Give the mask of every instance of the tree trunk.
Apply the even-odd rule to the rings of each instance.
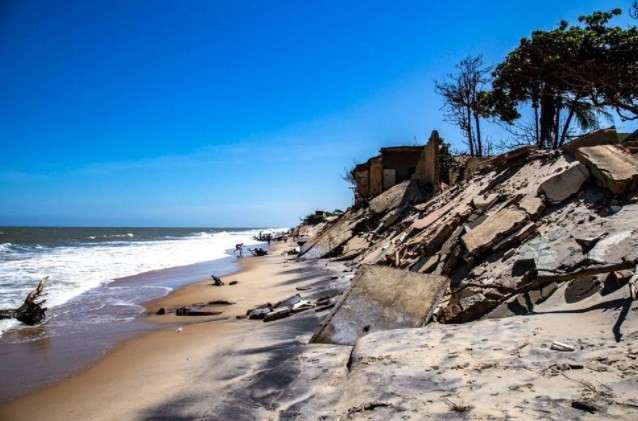
[[[552,144],[552,133],[554,128],[555,118],[555,100],[553,95],[549,94],[542,94],[540,104],[540,132],[539,147],[544,148],[550,147]]]
[[[483,150],[480,131],[480,124],[479,120],[480,120],[479,116],[477,112],[476,113],[475,111],[474,116],[476,127],[476,131],[477,151],[477,156],[482,158],[483,154]]]
[[[537,101],[534,105],[534,113],[535,133],[535,142],[538,146],[540,143],[539,122],[539,113],[538,109],[539,107]]]
[[[41,279],[36,289],[35,289],[28,294],[23,305],[16,309],[0,310],[0,319],[7,319],[14,318],[23,323],[29,325],[34,325],[40,323],[45,316],[46,307],[41,306],[44,304],[45,300],[38,302],[34,301],[43,294],[44,286],[48,278],[48,276]]]
[[[559,142],[560,120],[560,114],[562,106],[561,107],[559,103],[556,109],[555,114],[554,133],[553,138],[552,149],[557,149],[558,147]]]
[[[574,114],[574,110],[573,107],[569,107],[569,112],[564,125],[563,128],[562,133],[560,137],[559,147],[563,145],[565,142],[569,127]]]
[[[470,150],[470,156],[473,157],[475,156],[474,142],[472,132],[472,127],[471,122],[472,114],[469,104],[467,107],[466,105],[467,119],[467,126],[466,128],[469,148]]]

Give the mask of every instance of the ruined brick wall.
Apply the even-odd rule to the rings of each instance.
[[[355,171],[354,175],[356,184],[356,195],[357,199],[364,199],[370,197],[369,190],[369,172],[366,168],[361,170]]]
[[[440,191],[440,159],[439,155],[441,140],[436,129],[432,133],[428,142],[424,147],[420,158],[417,167],[415,174],[413,178],[423,179],[431,184],[434,192]]]
[[[410,149],[393,151],[394,150],[384,150],[382,154],[383,158],[383,165],[384,169],[392,169],[413,168],[417,166],[422,152],[418,149],[414,150],[411,147]]]
[[[369,197],[374,197],[379,194],[383,191],[383,167],[382,160],[380,156],[378,156],[369,160]]]
[[[414,174],[421,156],[422,148],[407,147],[405,148],[384,148],[381,152],[383,168],[385,174],[392,173],[390,180],[384,175],[384,191],[401,182],[411,179]]]

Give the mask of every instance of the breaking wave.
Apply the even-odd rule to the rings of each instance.
[[[74,298],[91,290],[110,283],[115,279],[150,271],[220,259],[228,256],[234,248],[235,244],[240,243],[250,246],[259,243],[252,238],[261,230],[228,231],[211,232],[195,231],[185,235],[158,235],[153,240],[143,241],[135,240],[136,236],[133,232],[122,234],[108,234],[114,241],[79,242],[58,246],[43,246],[39,244],[22,245],[11,243],[0,243],[0,308],[10,308],[19,306],[41,277],[49,276],[47,287],[47,304],[50,309],[63,304]],[[4,330],[16,323],[0,323],[0,331]],[[123,301],[117,305],[127,305]]]

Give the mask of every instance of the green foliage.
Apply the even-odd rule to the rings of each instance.
[[[440,174],[444,175],[448,175],[455,164],[455,160],[450,151],[450,144],[445,142],[442,139],[441,146],[439,156],[439,166]],[[449,184],[449,180],[443,180],[446,182]]]
[[[302,223],[308,225],[316,225],[323,222],[328,218],[338,216],[343,214],[343,211],[337,209],[333,212],[318,210],[308,215],[302,219]]]
[[[565,141],[570,123],[575,122],[584,130],[597,127],[598,119],[610,106],[624,119],[638,119],[638,32],[635,27],[625,29],[608,25],[610,20],[621,13],[620,8],[608,12],[597,12],[579,19],[580,25],[571,26],[565,21],[561,22],[556,29],[548,31],[538,30],[533,32],[529,38],[522,38],[517,48],[508,54],[493,72],[492,92],[485,94],[485,114],[497,117],[501,121],[511,124],[520,117],[518,106],[526,102],[535,110],[536,142],[540,147],[557,147]]]

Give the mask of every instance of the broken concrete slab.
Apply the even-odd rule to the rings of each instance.
[[[365,217],[364,212],[361,210],[350,214],[342,216],[336,223],[328,228],[317,237],[311,241],[303,245],[300,256],[307,259],[315,259],[324,257],[328,255],[352,238],[354,234],[353,230]]]
[[[427,273],[432,271],[436,266],[439,262],[441,257],[439,253],[437,253],[429,257],[424,257],[416,261],[413,265],[409,267],[409,270],[422,273]]]
[[[587,166],[596,179],[598,184],[602,187],[606,188],[616,194],[620,194],[624,192],[638,188],[638,159],[636,156],[629,154],[614,146],[610,145],[599,145],[601,146],[586,147],[580,148],[576,153],[576,157],[579,161]]]
[[[398,207],[402,205],[412,204],[423,200],[424,196],[419,184],[418,180],[409,180],[395,185],[386,191],[372,199],[369,204],[369,208],[375,213],[382,213]]]
[[[629,269],[633,268],[637,263],[634,261],[624,261],[624,262],[595,265],[590,266],[570,272],[553,273],[551,272],[539,272],[534,283],[540,285],[549,281],[562,282],[585,277],[592,275],[605,274],[617,271]]]
[[[352,283],[350,288],[328,318],[312,337],[310,343],[330,343],[352,345],[359,338],[373,331],[423,326],[427,323],[435,306],[448,283],[448,278],[441,276],[415,273],[383,266],[362,266]]]
[[[584,232],[577,234],[574,238],[577,243],[584,247],[589,248],[593,247],[595,244],[608,233],[600,233]]]
[[[520,243],[523,241],[535,232],[536,232],[537,226],[535,223],[531,222],[518,229],[493,246],[493,250],[496,251],[502,250],[508,248],[514,244]]]
[[[570,166],[563,171],[552,176],[543,182],[539,187],[539,193],[544,193],[549,202],[553,204],[557,204],[563,201],[579,191],[584,183],[589,177],[589,172],[586,166],[578,162],[573,162]]]
[[[454,217],[458,215],[469,215],[472,211],[471,206],[464,204],[458,204],[454,202],[450,202],[429,213],[422,218],[415,219],[411,226],[416,229],[426,229],[438,221],[443,217]]]
[[[481,289],[466,288],[453,296],[452,300],[441,311],[438,321],[442,323],[464,323],[478,318],[495,308],[499,303],[501,297],[486,296]]]
[[[589,297],[598,292],[602,287],[602,283],[595,275],[591,275],[575,279],[568,284],[564,291],[565,303],[573,303],[581,301],[584,299]]]
[[[422,218],[416,218],[412,224],[412,228],[419,229],[424,229],[428,227],[438,220],[443,216],[447,214],[455,207],[455,203],[450,202],[433,211],[428,213],[427,215]]]
[[[460,226],[460,225],[467,216],[468,215],[461,215],[445,220],[444,218],[442,222],[436,225],[435,229],[431,230],[427,230],[418,237],[414,238],[420,240],[421,244],[421,251],[424,257],[429,256],[438,251],[449,238]]]
[[[523,160],[527,158],[530,154],[539,148],[536,146],[526,146],[509,151],[504,154],[491,158],[489,162],[497,168],[501,169],[517,160]]]
[[[479,210],[488,210],[498,199],[500,195],[493,193],[491,194],[485,194],[477,196],[472,199],[472,203],[475,208]]]
[[[283,300],[275,305],[274,308],[289,307],[293,306],[301,302],[302,302],[301,296],[298,294],[296,294]]]
[[[265,315],[271,312],[273,307],[271,303],[267,303],[247,310],[246,315],[247,316],[251,319],[262,319],[266,316]]]
[[[478,255],[520,227],[526,222],[527,216],[523,211],[510,208],[505,208],[488,217],[485,221],[469,232],[463,235],[461,238],[468,252],[473,255]]]
[[[529,215],[531,219],[536,219],[541,215],[545,208],[544,201],[540,197],[528,195],[523,198],[518,204],[518,207],[523,210]]]
[[[638,259],[638,229],[634,230],[625,230],[611,234],[600,240],[594,246],[589,252],[587,256],[590,261],[598,264],[619,263],[626,261],[633,261]]]
[[[514,316],[518,315],[527,314],[534,310],[534,306],[547,300],[558,288],[558,284],[554,283],[549,283],[537,289],[522,293],[508,299],[500,304],[493,310],[481,317],[481,319],[495,319]]]
[[[342,252],[341,252],[344,257],[350,259],[356,257],[368,248],[370,244],[370,241],[362,235],[355,235],[349,240],[345,243]]]
[[[272,311],[264,315],[263,320],[264,322],[268,322],[288,317],[292,314],[291,308],[289,307],[285,307],[283,308],[279,308]]]
[[[540,235],[526,242],[519,248],[516,261],[533,261],[532,267],[536,269],[539,277],[551,277],[558,274],[567,273],[582,265],[586,261],[586,256],[578,242],[571,236],[566,236],[563,238],[552,240],[542,235]]]
[[[560,149],[575,156],[577,150],[583,147],[588,147],[600,145],[613,144],[618,143],[618,136],[615,127],[613,127],[598,130],[578,138],[573,141],[562,146]]]
[[[493,165],[489,158],[470,157],[472,158],[467,159],[465,167],[463,174],[463,180],[467,180],[475,173],[479,172],[483,172],[489,170]]]
[[[218,311],[213,311],[207,310],[201,307],[197,308],[185,307],[180,307],[175,310],[175,316],[213,316],[222,314],[224,312]]]
[[[609,338],[611,326],[615,323],[618,313],[607,309],[597,309],[584,314],[580,311],[568,311],[557,314],[542,314],[499,320],[488,320],[460,325],[431,324],[426,328],[403,329],[375,332],[360,339],[346,359],[347,367],[330,383],[335,389],[323,384],[310,390],[304,389],[302,397],[290,398],[278,408],[286,408],[282,419],[379,420],[408,419],[412,420],[497,419],[546,419],[574,420],[587,419],[586,414],[569,406],[573,399],[584,399],[594,393],[586,384],[613,394],[613,399],[606,400],[597,419],[636,419],[638,397],[634,373],[636,349],[632,343],[637,328],[629,316],[622,328],[630,339],[617,343]],[[322,373],[331,375],[337,366],[322,362],[324,354],[333,359],[333,351],[323,349],[308,360],[318,360],[316,372],[303,372],[299,378],[312,378]],[[570,355],[550,350],[550,346],[555,340],[576,346],[576,351]],[[382,402],[390,405],[353,415],[351,409],[371,402]],[[456,412],[445,398],[470,408],[465,412]],[[590,307],[588,302],[562,307],[569,310]],[[613,402],[630,402],[630,406]]]

